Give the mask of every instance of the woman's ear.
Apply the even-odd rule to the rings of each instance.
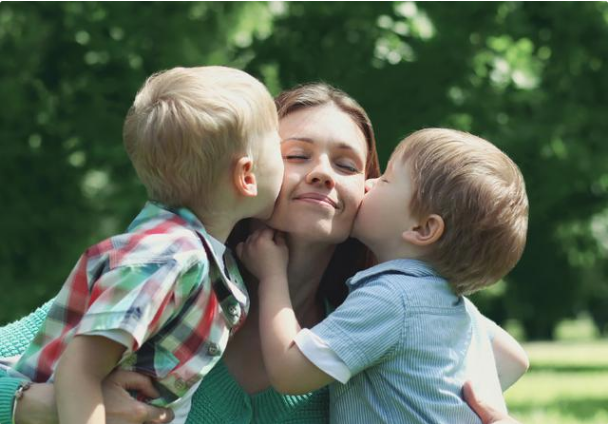
[[[443,234],[445,226],[442,217],[436,214],[431,214],[425,218],[417,225],[410,229],[403,232],[401,237],[406,241],[417,246],[421,246],[421,247],[430,245],[436,242]]]
[[[253,172],[253,162],[251,158],[247,156],[239,158],[233,170],[233,183],[238,193],[243,196],[249,197],[253,197],[257,196],[257,184],[255,175]]]

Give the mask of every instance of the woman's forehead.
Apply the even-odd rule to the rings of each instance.
[[[280,119],[279,130],[282,142],[291,141],[298,141],[309,144],[326,143],[341,149],[353,150],[366,158],[368,153],[368,149],[365,137],[361,129],[349,115],[332,104],[328,104],[300,109]]]

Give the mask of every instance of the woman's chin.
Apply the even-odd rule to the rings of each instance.
[[[286,225],[286,223],[282,221],[284,220],[279,219],[274,215],[269,219],[264,221],[260,221],[261,225],[265,225],[279,231],[285,232],[289,233],[289,225]]]
[[[266,225],[290,235],[293,240],[301,241],[308,241],[317,243],[338,244],[346,240],[350,235],[353,223],[353,219],[344,215],[338,216],[325,216],[319,213],[318,209],[307,208],[289,209],[277,207],[274,213],[269,220],[265,221]]]
[[[313,225],[309,226],[295,226],[289,229],[283,230],[289,234],[293,240],[336,245],[341,243],[348,239],[349,235],[349,231],[338,231],[328,226],[318,225]]]
[[[251,219],[250,230],[252,232],[266,227],[270,227],[276,229],[270,223],[270,219],[268,220],[263,220],[256,218]]]

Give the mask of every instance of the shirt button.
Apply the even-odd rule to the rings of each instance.
[[[230,305],[228,309],[229,314],[234,317],[239,315],[240,312],[238,307],[235,305]]]
[[[212,343],[208,346],[208,354],[212,356],[215,356],[219,354],[219,348],[216,344]]]

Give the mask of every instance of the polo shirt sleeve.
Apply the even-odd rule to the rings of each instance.
[[[370,281],[351,292],[343,304],[318,325],[311,329],[313,333],[326,343],[331,350],[341,359],[348,368],[352,376],[382,360],[399,342],[404,325],[405,308],[401,294],[388,279],[381,276],[377,279]]]
[[[143,343],[154,335],[184,304],[188,300],[189,294],[202,277],[202,273],[207,271],[208,263],[191,264],[187,268],[177,260],[159,261],[154,263],[122,265],[103,274],[94,282],[90,297],[90,303],[76,330],[75,335],[98,335],[107,332],[124,332],[132,338],[131,346],[127,351],[134,351],[140,348]]]
[[[487,317],[481,314],[480,315],[482,316],[484,325],[485,325],[486,333],[488,338],[491,343],[494,341],[496,335],[500,328],[496,323]]]
[[[351,371],[329,346],[320,338],[308,329],[304,328],[294,337],[294,342],[305,357],[321,370],[336,380],[344,384],[351,378]]]

